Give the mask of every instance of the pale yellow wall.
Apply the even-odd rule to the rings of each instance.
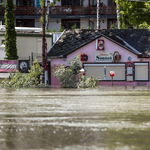
[[[39,53],[39,54],[41,53],[42,55],[42,37],[30,37],[18,36],[17,39],[17,46],[19,59],[20,58],[32,56],[31,55],[32,51],[34,53]],[[48,51],[52,45],[52,37],[46,37],[47,43],[47,45]]]
[[[34,53],[41,53],[42,55],[42,37],[38,37],[22,36],[17,36],[17,47],[19,59],[24,59],[22,58],[26,59],[30,57],[28,56],[32,57],[31,56],[32,51]],[[52,37],[46,37],[47,45],[47,50],[49,50],[51,48],[52,44]],[[4,36],[0,36],[0,43],[1,45],[1,41],[4,40]]]

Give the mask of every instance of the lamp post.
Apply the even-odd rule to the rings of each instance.
[[[42,23],[42,69],[43,67],[42,76],[42,82],[44,85],[45,81],[45,0],[43,0],[43,5],[42,18],[43,16],[42,20],[43,18]]]

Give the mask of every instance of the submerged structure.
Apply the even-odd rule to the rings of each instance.
[[[111,84],[111,80],[110,71],[116,72],[113,78],[115,85],[150,85],[149,76],[150,49],[150,30],[143,29],[123,30],[90,30],[76,29],[74,30],[65,30],[56,42],[48,52],[48,57],[51,61],[51,71],[55,66],[59,66],[61,64],[69,65],[69,61],[73,58],[78,54],[82,55],[80,60],[82,65],[86,72],[86,76],[93,76],[95,77],[100,76],[100,85],[107,85]],[[52,75],[50,79],[52,85],[59,84],[55,78]],[[83,55],[86,56],[86,59],[83,59]]]

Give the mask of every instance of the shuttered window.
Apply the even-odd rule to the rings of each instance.
[[[91,77],[89,76],[97,77],[101,77],[99,78],[104,79],[104,66],[85,66],[86,74],[86,76]]]
[[[134,63],[135,67],[135,80],[148,80],[149,79],[148,76],[149,72],[148,74],[149,70],[148,67],[149,69],[149,64],[147,63]]]
[[[95,77],[100,76],[100,79],[103,80],[111,80],[110,73],[110,71],[115,71],[115,77],[114,75],[113,80],[125,80],[125,64],[84,64],[84,68],[86,71],[86,76],[93,76]]]
[[[115,76],[114,74],[113,80],[125,80],[125,64],[118,66],[117,65],[113,66],[106,66],[106,79],[109,80],[110,79],[111,81],[110,71],[115,71]]]

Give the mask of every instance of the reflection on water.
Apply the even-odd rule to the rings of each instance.
[[[48,88],[44,89],[22,89],[12,90],[0,89],[0,149],[15,149],[15,150],[19,149],[66,150],[113,150],[128,149],[143,150],[150,149],[150,116],[149,118],[150,110],[150,92],[148,87],[135,87],[135,89],[122,87],[100,87],[96,89],[52,89]]]

